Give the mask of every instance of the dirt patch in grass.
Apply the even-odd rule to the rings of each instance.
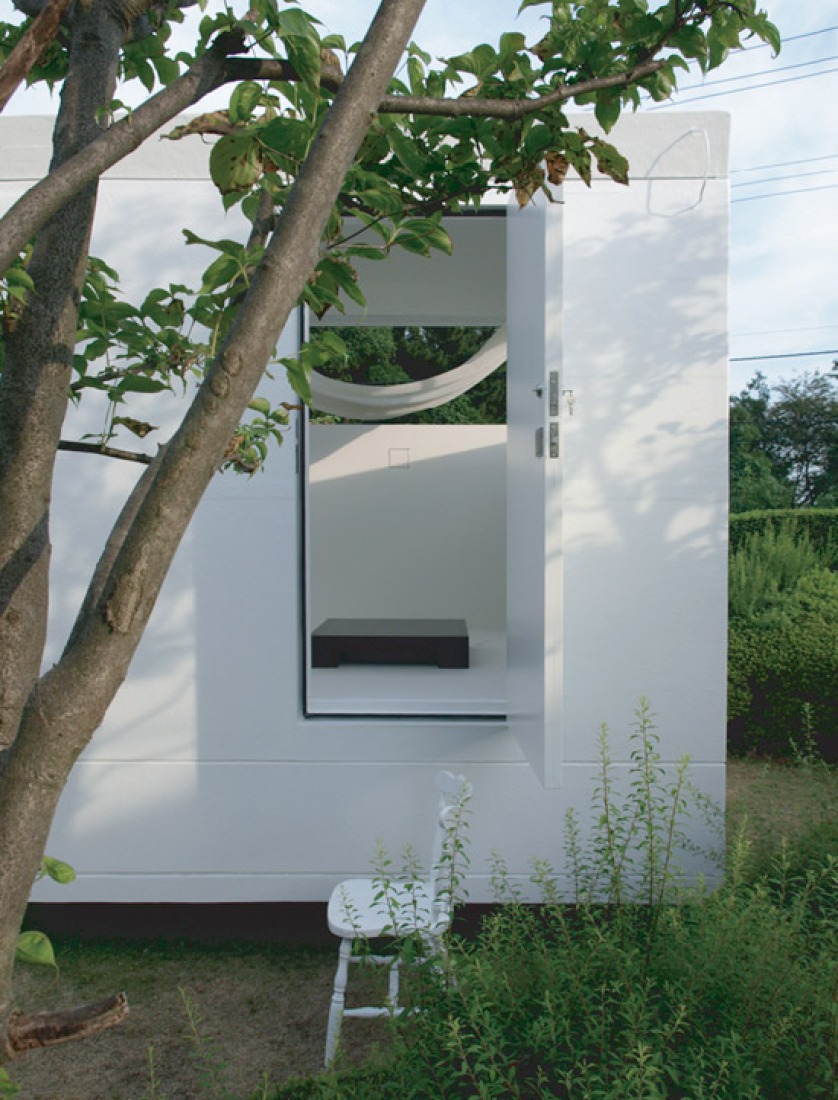
[[[321,1070],[328,1010],[338,946],[303,948],[295,946],[164,944],[55,942],[61,973],[21,966],[18,976],[18,1002],[29,1011],[75,1005],[125,989],[131,1008],[129,1019],[117,1029],[92,1039],[32,1054],[10,1067],[25,1100],[240,1100],[251,1097],[268,1100],[272,1085]],[[767,859],[784,838],[795,844],[805,835],[819,835],[822,845],[838,840],[838,770],[735,761],[728,768],[728,810],[729,836],[747,821],[747,833],[759,857]],[[384,1021],[350,1021],[343,1028],[343,1062],[359,1063],[388,1038]],[[349,988],[362,989],[356,980]]]
[[[61,968],[59,975],[26,966],[19,969],[18,1000],[29,1011],[73,1005],[99,999],[122,988],[128,995],[130,1015],[122,1025],[94,1038],[30,1054],[8,1068],[27,1100],[203,1100],[210,1097],[228,1100],[271,1096],[269,1085],[321,1071],[328,1007],[337,955],[337,950],[225,945],[213,948],[182,944],[143,945],[59,942],[55,945]],[[343,1030],[344,1060],[360,1062],[387,1033],[381,1022],[354,1022]]]

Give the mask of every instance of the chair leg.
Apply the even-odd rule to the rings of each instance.
[[[388,996],[388,1004],[391,1014],[396,1014],[400,1011],[399,1000],[400,958],[396,955],[389,969]]]
[[[349,963],[352,950],[352,939],[341,939],[338,964],[328,1018],[324,1066],[328,1069],[334,1060],[341,1028],[345,999],[345,994],[348,978]]]

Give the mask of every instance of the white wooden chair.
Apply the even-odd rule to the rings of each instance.
[[[384,876],[345,880],[332,892],[328,905],[327,918],[330,931],[340,938],[339,959],[329,1013],[324,1064],[328,1069],[335,1057],[343,1017],[368,1018],[399,1015],[404,1009],[399,1005],[400,955],[375,955],[365,950],[354,954],[353,945],[384,936],[400,939],[419,937],[423,949],[420,961],[444,956],[444,937],[451,924],[454,887],[463,856],[458,831],[462,824],[464,807],[472,792],[472,787],[464,776],[441,770],[435,777],[439,800],[428,878],[386,880]],[[345,1008],[345,997],[350,963],[360,962],[387,966],[390,972],[387,1005]]]

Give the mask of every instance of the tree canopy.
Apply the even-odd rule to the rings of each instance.
[[[790,380],[782,380],[771,388],[762,373],[757,373],[741,393],[731,398],[731,511],[738,512],[758,509],[794,507],[838,507],[838,374],[806,372]]]

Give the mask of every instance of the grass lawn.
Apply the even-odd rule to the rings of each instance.
[[[838,858],[838,768],[821,766],[787,766],[769,762],[736,760],[729,762],[727,772],[727,830],[729,847],[740,833],[746,838],[757,861],[763,864],[779,851],[784,843],[796,850],[801,845],[816,852],[831,852]]]

